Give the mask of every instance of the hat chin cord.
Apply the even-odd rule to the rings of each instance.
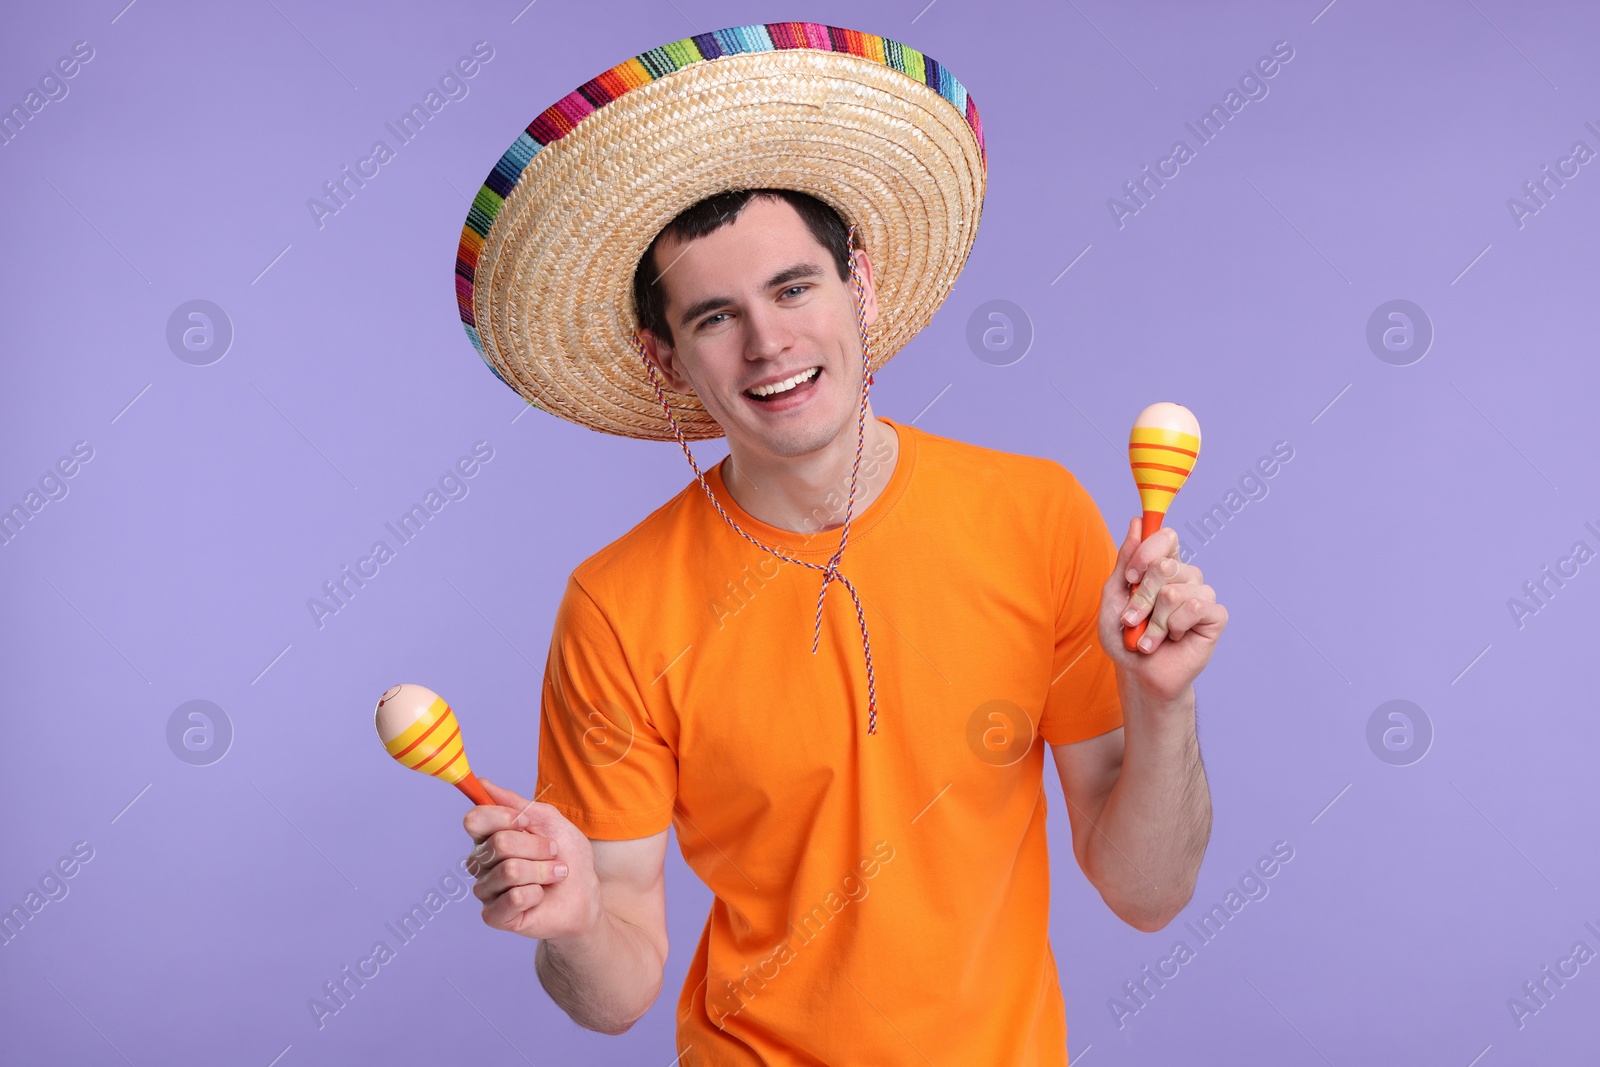
[[[858,444],[851,473],[849,497],[838,547],[824,566],[798,559],[761,542],[742,529],[726,512],[707,483],[674,416],[645,348],[635,332],[630,339],[645,365],[648,376],[678,441],[708,499],[731,527],[743,537],[781,560],[824,572],[817,603],[812,650],[814,656],[818,650],[822,609],[829,582],[839,580],[852,597],[861,631],[868,689],[868,735],[876,734],[876,706],[874,676],[868,631],[859,596],[850,580],[837,571],[847,543],[859,468],[864,446],[865,413],[872,379],[867,328],[864,317],[864,291],[854,260],[853,225],[847,236],[848,256],[863,366],[861,400],[858,410]]]

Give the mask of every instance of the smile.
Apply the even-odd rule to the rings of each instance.
[[[795,375],[783,381],[745,391],[744,396],[763,404],[771,404],[811,390],[821,373],[821,367],[816,367]]]

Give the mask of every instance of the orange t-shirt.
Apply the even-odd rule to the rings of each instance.
[[[1097,643],[1098,598],[1117,551],[1094,500],[1059,462],[974,446],[884,418],[898,433],[900,457],[883,494],[853,519],[839,570],[855,584],[869,631],[877,701],[877,733],[868,735],[866,662],[854,602],[840,581],[829,582],[817,654],[810,653],[821,571],[778,560],[729,528],[696,481],[573,571],[556,617],[543,691],[536,793],[592,839],[639,839],[675,825],[684,859],[715,895],[678,1003],[677,1049],[689,1065],[973,1064],[1041,1067],[1067,1064],[1064,1006],[1048,934],[1049,877],[1042,745],[1082,741],[1123,725],[1112,663]],[[715,466],[706,479],[729,516],[756,539],[821,566],[837,549],[839,529],[806,535],[763,524],[734,503]]]

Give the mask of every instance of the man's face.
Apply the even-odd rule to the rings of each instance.
[[[693,393],[734,444],[773,456],[802,456],[822,449],[855,424],[860,398],[862,363],[851,281],[839,279],[830,254],[810,233],[800,216],[788,202],[758,197],[749,201],[734,221],[686,244],[665,236],[656,246],[654,266],[666,291],[666,313],[675,345],[645,332],[644,342],[673,390]],[[857,271],[863,282],[865,321],[871,326],[878,312],[865,252],[856,251]],[[814,372],[811,379],[763,401],[749,390]]]

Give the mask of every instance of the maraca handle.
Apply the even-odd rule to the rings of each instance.
[[[498,803],[492,799],[476,776],[470,772],[455,784],[460,790],[478,805],[494,805]]]
[[[1149,538],[1161,529],[1165,517],[1164,513],[1146,510],[1142,514],[1141,541]],[[1149,619],[1148,615],[1136,624],[1124,628],[1123,642],[1126,650],[1135,652],[1139,640],[1145,633]],[[1139,588],[1136,584],[1130,592],[1130,596]]]

